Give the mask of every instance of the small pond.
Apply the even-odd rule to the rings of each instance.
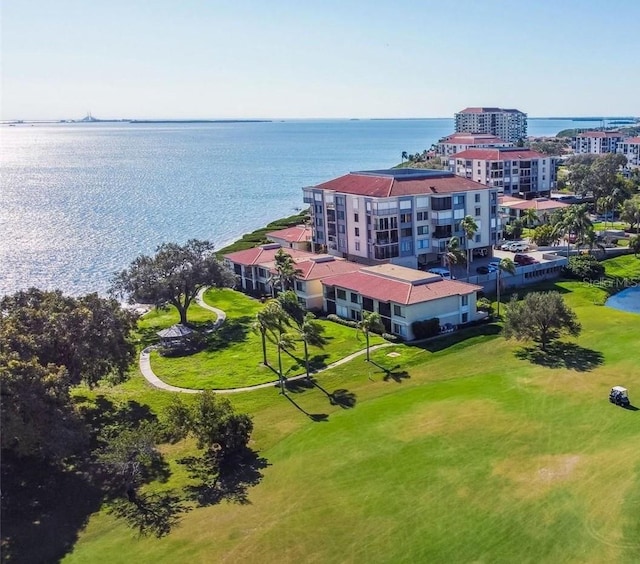
[[[620,310],[640,314],[640,286],[636,286],[625,289],[607,299],[605,305]]]

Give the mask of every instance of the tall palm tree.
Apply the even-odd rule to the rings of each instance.
[[[271,276],[270,281],[272,289],[272,295],[275,295],[275,290],[278,286],[282,292],[293,288],[296,278],[301,272],[296,266],[295,262],[291,255],[287,253],[282,249],[279,249],[275,255],[275,274]]]
[[[263,356],[263,365],[268,366],[266,343],[267,336],[269,331],[273,331],[279,324],[282,313],[279,304],[271,300],[265,304],[263,309],[257,313],[254,320],[251,325],[251,328],[253,332],[261,336]]]
[[[506,257],[501,259],[498,265],[496,280],[497,308],[497,317],[500,318],[500,301],[501,279],[504,272],[514,275],[516,271],[516,266],[514,262],[511,258]]]
[[[284,332],[277,334],[276,342],[278,353],[278,372],[281,390],[280,394],[286,394],[285,382],[286,380],[283,373],[282,362],[282,351],[287,351],[296,348],[296,343],[294,338],[291,334]]]
[[[593,227],[588,230],[582,235],[581,239],[577,241],[576,248],[584,247],[588,248],[589,254],[593,253],[594,248],[599,248],[604,254],[606,251],[604,245],[598,241],[597,233]]]
[[[471,259],[472,250],[470,244],[478,230],[478,226],[474,218],[470,215],[466,215],[461,222],[461,226],[466,238],[466,260],[467,280],[469,277],[469,271]]]
[[[538,219],[537,210],[533,208],[528,208],[530,209],[525,210],[521,217],[528,228],[532,228],[539,221]]]
[[[369,333],[372,331],[382,331],[384,328],[380,314],[376,312],[363,311],[362,318],[357,325],[357,329],[364,334],[366,342],[366,361],[370,362],[370,354]]]
[[[569,256],[570,246],[570,234],[575,234],[576,240],[580,240],[588,230],[594,228],[589,216],[588,208],[585,203],[580,205],[573,205],[563,211],[554,227],[554,235],[560,238],[567,237],[567,257]]]
[[[304,317],[303,321],[298,327],[298,332],[304,344],[304,348],[306,375],[308,380],[310,377],[309,362],[308,345],[320,347],[321,348],[328,342],[323,335],[324,327],[317,322],[314,315],[309,312]]]
[[[446,250],[442,257],[443,266],[447,267],[451,271],[453,265],[458,264],[466,263],[465,255],[460,246],[459,238],[455,236],[452,236],[446,246]]]

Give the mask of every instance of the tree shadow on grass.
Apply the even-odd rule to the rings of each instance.
[[[563,368],[580,372],[590,371],[603,364],[604,360],[602,353],[582,347],[574,343],[559,342],[555,342],[548,345],[546,352],[536,346],[523,347],[515,352],[516,357],[522,360],[527,360],[534,364],[554,369]]]
[[[205,350],[210,351],[214,351],[222,349],[229,346],[229,345],[245,341],[248,335],[250,324],[252,319],[247,316],[237,318],[228,319],[216,330],[206,335],[206,343]]]
[[[36,459],[15,459],[8,453],[3,453],[2,468],[2,537],[1,542],[3,562],[57,562],[73,548],[79,533],[86,525],[91,514],[99,510],[103,496],[101,489],[90,482],[82,472],[65,471],[57,466],[47,465]]]
[[[346,389],[337,389],[332,392],[325,390],[313,377],[308,381],[325,394],[329,400],[331,405],[338,406],[344,409],[349,409],[355,407],[357,399],[356,394]]]
[[[391,368],[385,367],[371,360],[370,363],[372,364],[384,372],[383,381],[393,381],[397,383],[401,383],[402,381],[410,378],[410,374],[405,370],[399,370],[400,366],[399,364]]]
[[[200,483],[186,487],[187,497],[202,506],[214,505],[226,501],[243,505],[249,504],[248,493],[249,489],[259,483],[263,477],[262,470],[269,465],[268,461],[250,448],[246,447],[238,453],[221,462],[218,477],[210,483]],[[191,457],[180,461],[189,468],[190,464],[201,462],[199,457]]]
[[[500,334],[501,328],[497,323],[491,323],[456,331],[445,336],[438,336],[425,341],[421,341],[407,344],[434,353],[443,350],[477,336],[494,336]]]
[[[289,396],[285,394],[285,398],[290,402],[301,412],[315,422],[324,422],[328,421],[328,414],[320,413],[310,413],[305,410],[298,404]]]

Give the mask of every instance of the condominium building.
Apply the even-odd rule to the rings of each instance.
[[[543,196],[548,196],[556,184],[556,158],[529,149],[515,148],[495,149],[469,149],[455,155],[449,159],[449,168],[458,175],[497,189],[502,194],[513,195],[528,199]]]
[[[444,171],[408,168],[354,172],[318,185],[304,188],[304,202],[310,205],[313,231],[312,239],[314,250],[370,265],[387,262],[414,268],[422,267],[439,259],[446,250],[446,245],[452,236],[458,236],[463,248],[485,253],[497,242],[499,227],[497,220],[497,201],[498,189]],[[467,241],[461,227],[461,220],[468,215],[474,218],[479,229],[472,240]]]
[[[514,146],[514,143],[505,141],[494,135],[490,134],[458,133],[454,133],[439,140],[437,147],[437,154],[445,159],[455,154],[471,148],[501,148]]]
[[[324,310],[346,319],[361,320],[363,312],[375,312],[379,314],[386,331],[412,341],[415,337],[412,324],[416,321],[437,318],[441,325],[448,323],[454,325],[465,324],[482,318],[485,314],[477,312],[476,306],[477,294],[483,287],[453,280],[445,280],[437,274],[422,272],[391,264],[386,264],[377,266],[365,267],[355,272],[340,274],[324,278],[322,284],[324,291]]]
[[[630,137],[618,143],[616,152],[623,155],[627,158],[627,167],[631,169],[636,168],[640,168],[640,137]]]
[[[486,107],[469,107],[455,114],[455,130],[459,133],[463,132],[492,134],[507,142],[516,142],[527,137],[527,115],[519,110],[513,109],[492,108]]]
[[[623,135],[618,131],[585,131],[572,138],[572,148],[576,154],[597,154],[616,153],[618,143],[623,142]]]

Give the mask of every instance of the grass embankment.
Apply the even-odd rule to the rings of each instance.
[[[233,252],[255,247],[259,245],[267,242],[266,234],[269,232],[284,229],[305,223],[309,217],[307,211],[301,211],[299,214],[279,219],[268,224],[267,226],[243,235],[240,239],[221,249],[216,253],[220,256]]]
[[[421,347],[399,345],[374,354],[374,361],[391,369],[386,372],[360,358],[318,376],[318,382],[329,392],[339,389],[356,403],[351,410],[332,404],[319,388],[303,389],[291,396],[298,408],[271,389],[231,396],[232,403],[255,418],[254,446],[270,463],[260,484],[249,491],[249,505],[223,504],[191,511],[167,538],[137,540],[131,531],[104,513],[95,514],[66,562],[473,562],[637,562],[640,558],[640,450],[640,412],[616,407],[607,402],[608,389],[616,383],[629,387],[633,403],[640,403],[639,316],[593,305],[600,288],[577,282],[560,282],[554,285],[576,311],[584,329],[581,336],[558,348],[554,363],[537,359],[529,347],[502,338],[496,325],[463,331]],[[138,399],[159,407],[170,394],[148,390],[139,378],[105,393]],[[628,256],[607,261],[607,270],[640,275],[640,261]],[[191,448],[183,442],[166,450],[172,460]],[[186,476],[176,473],[167,486],[184,483]]]

